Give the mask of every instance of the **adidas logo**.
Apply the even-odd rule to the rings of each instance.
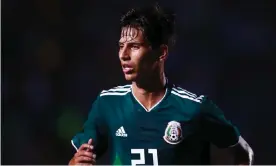
[[[123,126],[121,126],[116,132],[116,136],[123,137],[127,137],[127,133],[125,131]]]

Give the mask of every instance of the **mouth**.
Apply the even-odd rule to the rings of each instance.
[[[129,74],[133,71],[133,67],[132,66],[127,64],[123,64],[122,67],[123,71],[125,74]]]

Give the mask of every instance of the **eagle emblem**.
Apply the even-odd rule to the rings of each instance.
[[[172,144],[177,144],[181,142],[182,140],[182,133],[181,124],[178,122],[174,121],[170,121],[167,126],[165,130],[165,132],[163,138],[167,143]]]

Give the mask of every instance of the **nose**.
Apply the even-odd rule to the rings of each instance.
[[[121,48],[119,52],[119,56],[122,61],[126,61],[130,60],[130,57],[128,49],[126,47],[122,47],[124,48]]]

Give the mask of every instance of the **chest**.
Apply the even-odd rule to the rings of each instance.
[[[174,148],[178,146],[186,140],[191,136],[195,134],[198,126],[197,121],[194,117],[186,113],[175,108],[168,108],[164,109],[150,112],[147,112],[141,109],[129,111],[130,110],[117,110],[115,114],[110,117],[109,123],[109,127],[112,139],[118,144],[122,147],[128,148],[157,148],[161,149],[170,148]]]
[[[174,106],[163,107],[147,113],[144,109],[130,109],[130,106],[126,109],[117,107],[113,107],[113,114],[109,116],[108,124],[115,153],[119,156],[124,163],[128,164],[133,161],[142,161],[140,156],[145,157],[143,162],[152,164],[155,162],[166,164],[177,162],[183,159],[182,154],[188,154],[184,160],[188,162],[187,158],[193,158],[190,156],[198,156],[194,153],[200,152],[192,149],[199,149],[195,146],[201,146],[198,144],[199,140],[197,135],[198,127],[198,121],[195,115],[190,113],[191,111],[180,110],[180,107]],[[181,107],[182,109],[186,108]]]

